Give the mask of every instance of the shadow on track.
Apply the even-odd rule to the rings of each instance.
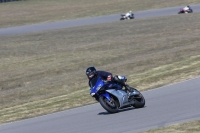
[[[128,111],[133,110],[141,109],[143,108],[138,108],[130,107],[128,108],[120,109],[117,113]],[[108,115],[117,114],[115,113],[103,112],[99,112],[101,113],[98,113],[98,115]],[[146,108],[146,106],[142,107],[145,108]]]

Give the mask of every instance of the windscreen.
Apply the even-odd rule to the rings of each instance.
[[[92,79],[90,82],[90,85],[92,89],[96,84],[96,83],[98,80],[98,76],[96,76],[93,78]]]

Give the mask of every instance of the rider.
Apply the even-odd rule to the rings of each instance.
[[[191,7],[189,5],[185,7],[184,6],[183,10],[186,14],[187,13],[191,10]]]
[[[100,76],[103,80],[110,81],[118,83],[123,86],[126,87],[124,88],[130,92],[134,91],[130,88],[130,87],[120,80],[118,75],[113,76],[112,73],[104,71],[99,71],[99,70],[97,71],[95,67],[91,66],[86,69],[86,74],[89,80],[89,85],[91,88],[91,80],[96,76]]]
[[[125,17],[129,19],[132,18],[133,18],[133,13],[134,12],[130,11],[126,13],[125,16]]]

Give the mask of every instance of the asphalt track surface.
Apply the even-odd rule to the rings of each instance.
[[[101,107],[99,103],[77,108],[42,116],[33,118],[5,124],[0,125],[0,133],[132,133],[165,126],[176,123],[185,122],[191,120],[200,120],[200,95],[200,77],[197,78],[178,83],[165,86],[148,91],[142,92],[146,100],[146,107],[138,109],[130,108],[121,110],[119,113],[113,114],[108,113]],[[137,12],[137,18],[155,17],[156,16],[172,15],[177,13],[177,11],[180,7],[170,8],[156,10]],[[31,31],[27,26],[18,27],[8,28],[6,29],[4,34],[0,28],[0,35],[11,35],[13,28],[16,30],[15,34],[21,33],[27,33]],[[76,22],[79,22],[75,26],[80,26],[81,22],[78,21],[85,20],[85,24],[94,24],[99,22],[92,18],[87,20],[93,22],[87,22],[86,19],[73,20],[74,24],[68,25],[57,26],[57,28],[61,28],[74,27]],[[105,18],[104,22],[110,22],[115,21],[119,19],[119,15],[110,15],[112,16],[96,17],[100,19]],[[193,5],[192,8],[197,12],[200,5]],[[64,22],[57,22],[53,25],[60,24],[64,24]],[[108,18],[113,18],[117,17],[117,19],[112,21]],[[48,24],[51,28],[53,23],[49,24]],[[35,27],[40,26],[44,24],[39,24]],[[68,23],[72,21],[64,21]],[[51,30],[47,28],[43,30]],[[34,27],[34,24],[29,27]],[[42,30],[37,29],[37,32]],[[173,13],[170,11],[174,11]],[[89,96],[89,90],[88,93]]]
[[[103,23],[114,22],[119,21],[120,17],[120,14],[113,14],[115,15],[104,16],[89,18],[79,19],[73,20],[69,20],[56,22],[44,23],[28,25],[24,26],[20,26],[5,28],[0,28],[0,36],[13,35],[17,34],[21,34],[28,33],[45,31],[49,30],[67,28],[80,26],[87,25]],[[148,10],[144,11],[134,12],[135,16],[135,19],[139,19],[153,17],[165,16],[172,15],[177,15],[178,12],[182,6],[178,6],[180,7],[162,8],[164,9]],[[198,5],[191,5],[191,7],[194,11],[195,12],[200,12],[200,4],[196,4]]]

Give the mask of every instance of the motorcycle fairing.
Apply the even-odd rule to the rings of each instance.
[[[94,84],[90,89],[90,94],[94,93],[95,95],[97,93],[100,88],[101,90],[101,88],[104,84],[102,80],[99,78],[97,78],[95,82],[94,80],[95,84],[94,82],[95,86]]]
[[[102,93],[104,94],[100,94],[100,96],[104,96],[109,102],[111,100],[110,95],[107,93]]]
[[[128,101],[128,96],[126,92],[122,90],[110,89],[105,91],[107,91],[107,92],[113,95],[118,99],[120,106],[121,107],[125,105]]]

